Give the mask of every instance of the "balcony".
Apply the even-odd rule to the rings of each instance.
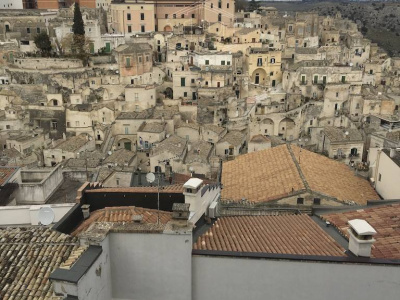
[[[306,80],[302,81],[301,81],[300,85],[307,85],[308,81]]]

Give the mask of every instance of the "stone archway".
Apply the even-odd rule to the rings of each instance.
[[[173,99],[173,89],[169,87],[167,87],[165,91],[165,96],[170,99]]]
[[[260,122],[260,133],[264,135],[274,135],[274,121],[268,117]]]
[[[265,70],[261,68],[256,68],[258,69],[254,70],[251,76],[251,81],[254,85],[255,84],[265,85],[267,81],[267,74]]]
[[[293,140],[295,133],[295,122],[291,119],[287,117],[286,117],[279,122],[278,134],[287,140]]]

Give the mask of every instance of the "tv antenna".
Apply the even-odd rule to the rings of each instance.
[[[160,210],[160,172],[158,172],[158,176],[157,193],[157,224],[161,223],[160,222],[160,215],[159,217]],[[156,178],[154,173],[150,172],[146,174],[146,178],[147,182],[152,183],[154,182]]]
[[[51,224],[54,220],[55,216],[55,214],[52,208],[48,207],[43,207],[39,209],[38,217],[39,223],[46,226]]]

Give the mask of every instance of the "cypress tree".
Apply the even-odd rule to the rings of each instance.
[[[79,5],[76,1],[75,3],[74,12],[73,27],[72,27],[74,35],[85,35],[84,24],[82,17],[82,16]]]

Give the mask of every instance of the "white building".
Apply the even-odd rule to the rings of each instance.
[[[384,149],[370,148],[369,153],[368,160],[370,164],[370,177],[371,181],[375,184],[375,188],[379,195],[385,200],[390,199],[400,199],[400,187],[399,183],[400,173],[400,150],[392,149]]]
[[[23,9],[23,1],[21,0],[2,0],[0,3],[0,9]]]

